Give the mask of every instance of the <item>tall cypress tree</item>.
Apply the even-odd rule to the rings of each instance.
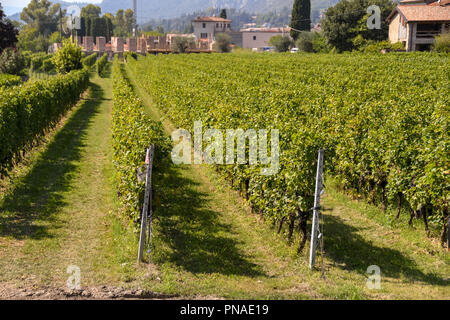
[[[311,31],[311,0],[295,0],[293,7],[292,13],[291,28],[302,31]],[[297,31],[291,30],[291,37],[296,41],[300,33]]]
[[[226,9],[221,9],[220,16],[220,18],[227,19],[227,14]]]

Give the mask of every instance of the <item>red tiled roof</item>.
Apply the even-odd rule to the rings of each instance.
[[[218,17],[211,17],[205,16],[203,17],[198,17],[195,19],[191,21],[196,22],[218,22],[231,23],[232,20],[222,18]]]
[[[450,21],[450,6],[443,4],[443,0],[440,5],[437,1],[429,4],[401,4],[397,6],[388,18],[389,21],[398,11],[407,21],[407,22],[424,21],[430,22],[435,21]]]

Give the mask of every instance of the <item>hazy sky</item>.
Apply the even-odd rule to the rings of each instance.
[[[1,2],[2,6],[17,7],[22,7],[27,6],[30,1],[31,0],[0,0],[0,4]],[[64,1],[71,2],[84,2],[95,3],[99,3],[103,0],[66,0]]]

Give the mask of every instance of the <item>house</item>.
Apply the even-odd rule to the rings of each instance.
[[[192,21],[194,29],[194,34],[197,40],[202,40],[209,39],[210,42],[214,41],[216,34],[231,31],[231,20],[226,19],[218,17],[213,16],[211,17],[198,17]]]
[[[450,0],[404,0],[400,2],[387,19],[389,23],[389,39],[391,43],[403,42],[406,51],[428,50],[434,41],[434,37],[445,32],[450,32]]]
[[[290,36],[290,28],[248,28],[246,29],[241,29],[242,36],[243,48],[250,49],[256,49],[260,50],[266,47],[270,46],[269,42],[272,37],[279,35],[285,35]]]

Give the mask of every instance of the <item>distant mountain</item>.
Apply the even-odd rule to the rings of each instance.
[[[138,23],[141,24],[156,19],[163,19],[174,18],[213,8],[233,8],[253,14],[271,12],[285,8],[291,8],[293,4],[294,0],[161,0],[137,0],[138,10],[137,9]],[[133,7],[133,0],[104,0],[98,5],[102,8],[102,13],[111,13],[115,14],[119,9],[127,9]],[[340,0],[311,0],[313,15],[316,16],[319,10],[324,9],[338,2]],[[49,0],[52,2],[56,2],[60,3],[63,9],[73,5],[81,7],[88,5],[82,2],[76,3],[59,0]],[[4,7],[8,9],[9,14],[16,12],[20,12],[22,8]],[[18,20],[20,15],[9,16],[10,19]]]
[[[142,1],[138,0],[138,19],[142,21],[161,18],[171,18],[178,17],[184,14],[189,14],[196,11],[205,10],[209,8],[232,8],[241,9],[252,13],[263,12],[287,6],[292,6],[293,0],[207,0],[148,0]],[[104,0],[101,4],[102,12],[109,12],[114,13],[120,9],[132,8],[133,0]]]
[[[5,6],[3,7],[2,5],[3,10],[7,17],[8,16],[15,14],[19,12],[21,12],[22,8],[20,7]]]

